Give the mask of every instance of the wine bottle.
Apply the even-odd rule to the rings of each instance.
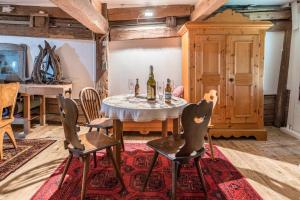
[[[156,99],[156,82],[154,78],[153,68],[152,64],[150,67],[150,71],[149,78],[147,82],[147,100],[151,102],[155,101]]]
[[[167,82],[165,90],[165,103],[171,103],[172,98],[172,94],[171,81],[170,79],[167,79]]]
[[[135,90],[135,96],[136,98],[139,94],[140,90],[139,82],[139,79],[136,79]]]

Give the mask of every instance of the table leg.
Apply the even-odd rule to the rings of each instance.
[[[177,138],[180,132],[180,122],[179,118],[175,118],[177,119],[173,119],[173,137],[176,138]]]
[[[163,121],[162,122],[162,137],[167,137],[168,135],[168,119],[167,119]]]
[[[24,117],[23,115],[24,121],[24,135],[29,134],[31,126],[31,112],[30,108],[31,110],[30,103],[30,95],[25,95],[23,96],[24,100],[24,112],[23,110]]]
[[[119,120],[114,120],[113,123],[113,135],[116,140],[120,142],[121,141],[121,137],[123,133],[122,134],[123,130],[123,122],[122,122]],[[121,144],[119,143],[118,145],[114,146],[113,151],[114,157],[116,161],[117,166],[120,170],[121,162]]]
[[[40,125],[42,126],[46,125],[46,100],[44,95],[41,95],[40,98]]]

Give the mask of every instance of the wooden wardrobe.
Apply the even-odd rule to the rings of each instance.
[[[189,22],[184,25],[179,32],[182,37],[182,50],[183,54],[182,63],[182,74],[184,89],[184,98],[190,102],[197,102],[202,99],[205,93],[212,89],[217,90],[219,99],[215,109],[212,121],[214,127],[211,131],[212,135],[216,137],[224,136],[225,137],[255,136],[257,140],[267,140],[267,134],[264,128],[263,113],[263,78],[264,48],[265,32],[273,25],[270,22],[252,21],[241,14],[229,9],[203,22]]]

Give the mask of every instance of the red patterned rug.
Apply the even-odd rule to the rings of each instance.
[[[134,200],[165,200],[169,199],[171,188],[171,179],[170,164],[168,160],[160,155],[150,178],[145,192],[140,192],[150,163],[154,152],[143,144],[132,144],[126,143],[126,152],[122,152],[122,174],[128,193],[121,195],[121,188],[120,184],[115,176],[110,160],[106,157],[104,152],[97,153],[98,159],[98,167],[94,168],[92,160],[91,159],[87,188],[87,195],[86,199],[95,200],[115,200],[119,199]],[[207,185],[210,200],[214,199],[219,200],[227,199],[234,200],[258,200],[262,199],[233,165],[228,160],[216,146],[215,151],[216,161],[212,161],[209,157],[209,150],[201,161],[201,164]],[[34,200],[72,200],[79,199],[81,190],[82,165],[77,159],[73,159],[64,183],[61,190],[58,190],[58,185],[64,166],[63,162],[54,173],[35,194],[32,198]],[[179,200],[196,200],[204,198],[204,193],[195,168],[192,163],[186,165],[182,168],[178,183],[177,195]]]
[[[3,147],[4,158],[0,161],[0,182],[4,179],[10,174],[15,171],[23,165],[42,151],[50,145],[56,141],[54,140],[36,140],[38,139],[32,140],[27,139],[25,140],[17,140],[17,150],[15,150],[12,144],[9,140],[4,140]]]

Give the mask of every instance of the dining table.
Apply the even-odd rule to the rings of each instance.
[[[187,104],[187,101],[181,98],[176,97],[172,97],[171,103],[167,103],[162,99],[157,98],[156,100],[151,102],[147,101],[146,95],[135,96],[133,95],[118,95],[105,98],[102,102],[101,107],[101,112],[107,117],[113,119],[113,136],[116,140],[120,141],[123,134],[123,123],[132,121],[137,122],[141,122],[162,121],[162,137],[168,137],[168,120],[171,119],[173,123],[173,134],[175,138],[178,135],[180,130],[180,117],[184,109]],[[120,167],[121,161],[121,147],[122,146],[118,145],[114,147],[113,151],[118,167]]]

